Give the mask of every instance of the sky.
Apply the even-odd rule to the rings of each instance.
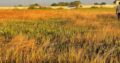
[[[61,2],[67,2],[76,1],[74,0],[0,0],[0,6],[13,6],[22,4],[23,5],[27,5],[31,4],[36,3],[43,5],[48,5],[46,6],[51,5],[49,4],[56,2],[54,3]],[[91,4],[97,2],[105,2],[109,4],[110,4],[115,0],[79,0],[83,3],[81,4]]]

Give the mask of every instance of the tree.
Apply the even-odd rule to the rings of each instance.
[[[50,5],[52,6],[58,6],[58,4],[57,3],[53,3],[53,4]]]
[[[31,4],[31,6],[39,6],[39,4],[35,3],[36,4]]]
[[[31,4],[29,7],[29,9],[39,8],[41,6],[39,4],[35,3],[36,4]]]
[[[70,3],[71,6],[75,6],[77,9],[81,3],[80,1],[74,1]]]
[[[64,2],[54,3],[50,5],[52,6],[75,6],[77,9],[81,3],[80,1],[74,1],[72,2]]]
[[[106,2],[102,2],[101,5],[106,5]]]
[[[68,6],[70,4],[67,2],[58,2],[60,3],[54,3],[50,5],[52,6]]]
[[[100,4],[96,2],[95,4],[94,2],[94,5],[98,5]]]
[[[58,5],[61,6],[68,6],[70,4],[67,2],[59,2]]]
[[[21,7],[24,5],[20,4],[16,6]]]

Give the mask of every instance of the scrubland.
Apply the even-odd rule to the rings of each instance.
[[[118,21],[117,20],[114,9],[79,9],[75,10],[0,10],[0,63],[120,63],[120,22]]]

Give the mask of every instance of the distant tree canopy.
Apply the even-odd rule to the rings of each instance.
[[[82,3],[79,1],[74,1],[72,2],[64,2],[54,3],[50,5],[52,6],[73,6],[77,7]]]
[[[60,3],[54,3],[50,5],[52,6],[68,6],[70,4],[67,2],[58,2]]]
[[[100,4],[96,2],[95,4],[94,2],[94,5],[98,5]]]
[[[20,4],[16,6],[21,7],[24,5]]]
[[[39,6],[39,4],[35,3],[36,4],[32,4],[29,6]]]
[[[96,3],[98,2],[94,3],[94,5],[106,5],[106,2]]]
[[[59,2],[58,5],[61,6],[68,6],[70,4],[67,2]]]
[[[80,5],[82,3],[79,1],[73,1],[75,2],[71,2],[70,5],[75,6],[76,6],[76,7]]]
[[[29,7],[29,9],[40,8],[41,6],[39,4],[35,3],[33,5],[32,3]]]
[[[99,3],[102,5],[106,5],[106,2],[101,2],[103,3]]]
[[[58,6],[58,4],[56,3],[52,3],[51,6]]]

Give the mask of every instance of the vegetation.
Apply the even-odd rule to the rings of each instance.
[[[99,9],[79,9],[77,10],[0,10],[0,62],[3,63],[120,63],[120,22],[118,22],[114,14],[115,13],[113,9],[102,9],[102,11]],[[108,12],[105,11],[108,10]]]
[[[29,8],[27,9],[48,9],[48,8],[40,5],[36,3],[29,5]]]
[[[106,2],[102,2],[101,5],[106,5]]]
[[[73,2],[72,3],[71,1],[70,6],[75,6],[77,9],[81,3],[80,1],[75,1]]]
[[[94,5],[98,5],[100,4],[96,2],[95,4],[94,2]]]
[[[94,3],[94,5],[106,5],[106,2],[96,3],[98,2]]]
[[[50,5],[52,6],[72,6],[77,7],[82,3],[79,1],[74,1],[72,2],[64,2],[54,3]]]
[[[40,8],[41,6],[39,4],[35,3],[36,4],[32,4],[29,6],[29,10],[30,9]]]

